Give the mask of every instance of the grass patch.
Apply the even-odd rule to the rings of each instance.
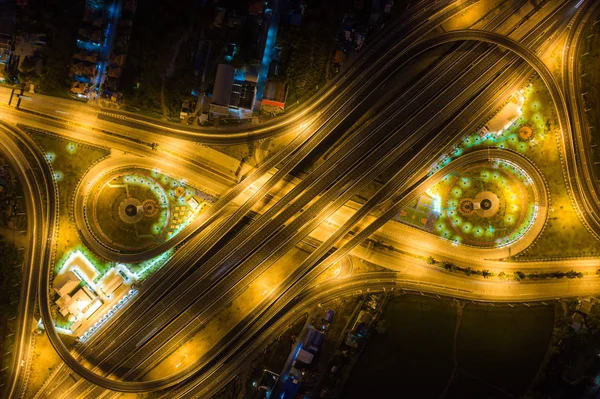
[[[361,358],[341,397],[350,398],[372,397],[376,391],[379,398],[384,393],[394,398],[400,386],[406,397],[438,398],[445,388],[453,370],[453,344],[458,310],[453,301],[426,296],[402,295],[390,299],[382,316],[386,327],[383,331],[373,333]],[[463,309],[456,342],[458,365],[458,373],[450,385],[447,397],[505,398],[517,396],[525,392],[535,377],[548,349],[554,326],[554,306],[514,307],[467,304]]]
[[[58,191],[59,207],[59,227],[57,233],[55,256],[55,271],[59,269],[72,251],[80,249],[97,268],[101,271],[107,267],[106,262],[94,255],[89,251],[85,250],[78,233],[72,220],[71,206],[73,197],[78,183],[92,165],[110,154],[109,150],[70,140],[64,139],[48,133],[33,129],[26,129],[29,133],[38,143],[44,152],[47,160],[51,166],[54,173]]]
[[[451,302],[422,296],[407,295],[391,298],[382,316],[388,330],[381,334],[374,332],[342,395],[345,399],[373,397],[374,393],[397,393],[400,386],[406,397],[437,398],[448,380],[452,371],[452,341],[456,317],[456,311]]]
[[[554,310],[552,306],[516,307],[467,304],[463,310],[458,340],[458,362],[466,377],[466,381],[456,380],[451,390],[465,397],[471,389],[481,390],[480,383],[486,385],[489,392],[499,391],[490,385],[496,386],[515,396],[524,393],[535,376],[546,353],[553,332]]]
[[[550,210],[546,226],[536,241],[526,250],[516,256],[517,259],[528,260],[551,258],[565,258],[595,256],[600,255],[600,244],[588,232],[578,218],[566,188],[559,151],[558,140],[561,134],[554,106],[550,95],[542,80],[536,76],[522,92],[524,99],[521,116],[510,126],[498,134],[489,133],[484,136],[474,133],[463,140],[440,166],[444,165],[457,157],[475,150],[489,147],[496,148],[507,148],[522,154],[537,166],[546,180],[550,201]]]
[[[63,362],[52,346],[45,332],[41,334],[34,337],[34,345],[32,357],[31,367],[29,371],[29,379],[24,397],[31,399],[50,375],[52,371]]]

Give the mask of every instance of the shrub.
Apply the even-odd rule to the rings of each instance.
[[[456,266],[451,262],[447,261],[442,261],[441,264],[441,266],[445,269],[449,271],[454,271],[456,270]]]
[[[514,279],[517,281],[519,281],[525,278],[526,277],[525,273],[524,273],[520,271],[516,271],[514,274]]]
[[[583,277],[583,273],[574,271],[575,270],[571,270],[566,273],[566,277],[572,279],[577,278],[581,278]]]

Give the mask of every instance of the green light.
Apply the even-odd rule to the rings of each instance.
[[[74,154],[76,151],[76,144],[71,142],[69,142],[66,147],[69,154]]]
[[[470,223],[466,222],[467,223],[464,223],[462,227],[462,231],[467,234],[471,232],[472,228],[472,225]]]

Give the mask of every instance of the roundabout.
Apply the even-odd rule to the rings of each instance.
[[[498,160],[492,162],[486,161],[475,164],[447,176],[427,191],[440,205],[439,214],[432,231],[446,239],[471,245],[487,247],[502,246],[517,239],[527,231],[533,222],[536,206],[530,177],[520,168],[512,163]]]
[[[154,170],[133,166],[109,170],[93,181],[85,195],[83,210],[86,226],[96,241],[110,250],[121,253],[138,253],[155,247],[165,242],[175,235],[193,219],[204,203],[194,188],[179,180]]]
[[[489,251],[495,249],[512,248],[514,254],[528,246],[544,225],[547,205],[547,198],[544,180],[535,167],[524,158],[514,152],[506,150],[490,150],[490,154],[503,155],[499,157],[478,157],[455,168],[423,191],[407,206],[396,215],[395,220],[430,233],[445,241]],[[479,150],[479,154],[485,154],[486,150]],[[470,154],[457,159],[469,158]]]

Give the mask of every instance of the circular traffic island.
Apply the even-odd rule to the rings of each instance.
[[[142,213],[138,212],[138,209],[141,203],[138,199],[134,198],[127,198],[120,202],[119,209],[119,216],[121,220],[125,223],[130,224],[136,223],[143,217]]]
[[[136,167],[112,170],[98,178],[87,193],[84,203],[84,215],[87,227],[97,241],[107,248],[120,253],[138,253],[152,248],[163,243],[174,235],[190,221],[199,209],[200,200],[195,196],[196,190],[177,180],[158,172]]]
[[[435,220],[432,224],[431,232],[454,242],[483,247],[491,247],[504,245],[517,239],[525,233],[534,221],[536,205],[535,196],[530,177],[519,167],[511,163],[497,160],[475,163],[446,176],[426,192],[436,204]]]

